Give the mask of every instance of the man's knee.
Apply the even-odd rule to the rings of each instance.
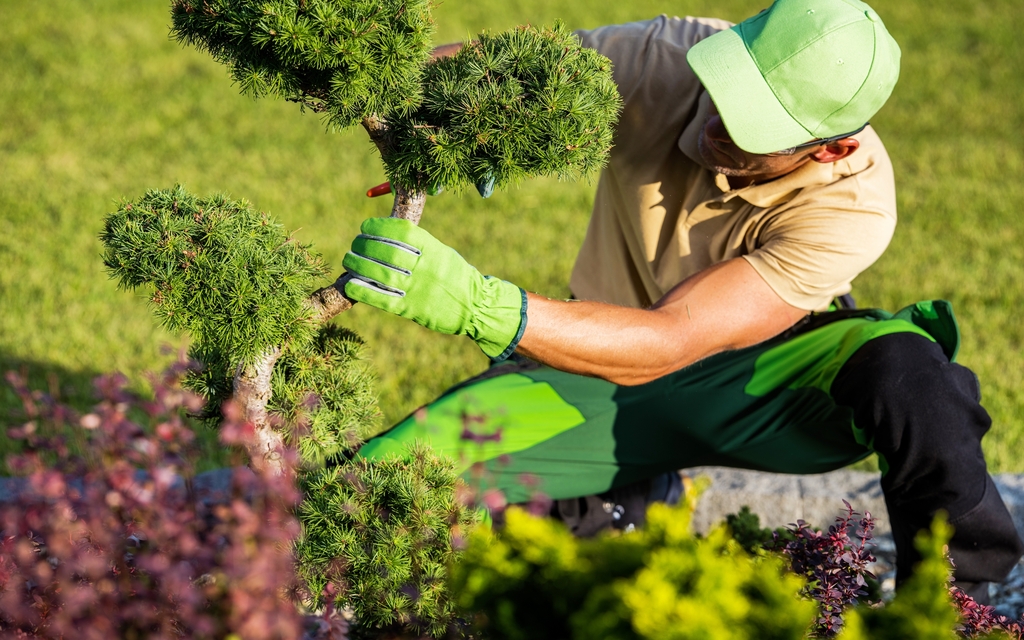
[[[855,425],[864,431],[872,447],[882,458],[887,469],[882,481],[890,506],[918,513],[922,519],[942,508],[953,518],[977,505],[984,494],[988,475],[980,441],[991,425],[991,419],[979,402],[980,396],[976,378],[970,370],[949,362],[938,345],[917,334],[901,333],[876,338],[864,345],[842,368],[832,387],[835,402],[853,408]]]
[[[980,404],[980,387],[977,377],[966,367],[949,362],[939,345],[916,333],[902,332],[873,339],[860,348],[843,366],[832,385],[832,395],[836,403],[853,408],[855,424],[867,433],[876,451],[886,455],[908,447],[934,449],[941,453],[955,444],[977,444],[991,426],[991,420]]]
[[[1021,556],[1022,546],[1012,521],[988,475],[980,442],[992,422],[980,403],[980,390],[977,378],[969,369],[949,362],[940,346],[917,334],[899,332],[869,341],[844,365],[832,385],[832,395],[836,402],[853,410],[855,424],[866,433],[872,445],[889,466],[881,481],[899,554],[897,565],[898,581],[906,579],[919,557],[912,546],[916,532],[927,527],[936,512],[945,510],[956,530],[950,545],[950,554],[958,564],[957,579],[976,582],[1000,580]]]

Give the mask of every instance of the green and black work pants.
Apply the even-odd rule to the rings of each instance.
[[[979,382],[971,371],[954,363],[960,336],[948,302],[920,302],[895,314],[877,310],[846,310],[812,316],[780,336],[749,348],[722,353],[640,386],[623,386],[530,363],[502,363],[453,389],[361,448],[360,456],[402,455],[409,444],[418,439],[455,458],[466,474],[482,472],[487,484],[504,492],[509,502],[526,502],[537,489],[556,500],[601,493],[680,468],[714,465],[783,473],[812,474],[836,470],[876,452],[882,472],[882,483],[897,550],[897,583],[905,579],[918,559],[912,538],[942,509],[956,529],[949,546],[959,583],[1002,581],[1024,551],[1022,542],[986,468],[980,444],[992,421],[980,404]]]

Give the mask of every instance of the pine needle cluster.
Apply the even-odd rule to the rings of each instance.
[[[322,259],[307,246],[294,241],[268,214],[255,210],[247,201],[232,201],[221,195],[205,198],[195,197],[179,185],[167,190],[150,190],[137,201],[123,201],[116,212],[109,215],[100,238],[105,247],[103,262],[121,288],[132,290],[147,284],[154,289],[150,298],[156,315],[169,330],[191,334],[199,360],[231,371],[238,362],[249,363],[270,348],[290,342],[307,343],[317,332],[306,299],[328,273]]]
[[[454,609],[446,585],[448,566],[462,537],[474,523],[476,514],[456,498],[458,479],[452,460],[435,455],[427,446],[415,445],[406,456],[372,461],[362,459],[305,475],[302,488],[305,497],[299,512],[304,531],[296,546],[299,571],[313,594],[325,594],[329,584],[335,587],[340,601],[352,608],[357,625],[364,629],[398,628],[441,638],[453,623]]]
[[[420,188],[438,186],[457,189],[490,181],[500,187],[519,182],[526,177],[552,175],[574,181],[605,164],[621,102],[611,75],[611,62],[593,50],[582,47],[578,38],[558,22],[551,30],[524,26],[494,35],[485,33],[451,57],[438,59],[425,67],[423,104],[410,116],[389,121],[391,152],[384,159],[389,179],[396,184]]]
[[[331,458],[355,449],[372,435],[379,413],[372,387],[373,377],[363,362],[364,341],[351,330],[326,324],[309,344],[290,345],[275,366],[272,381],[273,396],[267,406],[271,414],[277,418],[286,431],[286,442],[296,448],[303,463],[309,468],[321,467]]]
[[[254,210],[249,203],[220,196],[202,199],[177,186],[169,190],[151,191],[135,202],[124,202],[107,220],[101,239],[105,247],[104,262],[121,287],[131,289],[146,285],[154,288],[150,298],[156,314],[169,329],[191,334],[190,356],[203,365],[186,378],[185,385],[208,400],[201,416],[219,422],[222,402],[231,396],[235,369],[274,347],[283,349],[271,379],[273,395],[267,408],[306,466],[320,467],[326,459],[357,447],[370,435],[379,413],[372,388],[374,377],[361,362],[365,343],[352,331],[328,325],[316,326],[306,299],[328,272],[320,257],[307,246],[295,242],[268,214]]]
[[[230,67],[233,79],[245,94],[255,98],[274,94],[326,114],[330,124],[345,128],[372,114],[383,117],[410,112],[419,102],[421,69],[428,55],[433,26],[429,0],[173,0],[171,35],[178,40],[205,50]]]

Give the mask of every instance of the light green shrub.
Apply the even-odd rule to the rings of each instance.
[[[612,640],[666,639],[749,640],[808,638],[812,631],[818,603],[801,598],[804,580],[788,572],[783,558],[758,548],[751,556],[734,540],[727,526],[718,526],[702,539],[689,531],[695,492],[690,491],[685,502],[675,508],[659,504],[650,507],[645,530],[627,534],[606,534],[590,539],[576,539],[556,521],[535,518],[516,508],[508,510],[505,529],[497,532],[482,529],[473,533],[466,551],[452,572],[451,590],[482,638],[493,640],[593,639]],[[950,564],[944,547],[953,529],[938,517],[930,532],[921,532],[915,542],[924,559],[893,601],[883,606],[858,605],[845,612],[839,640],[935,640],[965,637],[950,592]],[[978,638],[1010,639],[1006,632],[998,630]],[[743,526],[763,534],[752,520]]]
[[[816,612],[813,603],[798,598],[803,580],[786,572],[781,559],[766,555],[752,558],[720,527],[703,539],[690,533],[690,505],[674,506],[652,505],[644,530],[625,535],[608,535],[577,541],[560,523],[536,519],[515,508],[508,510],[506,527],[499,533],[481,531],[473,534],[466,552],[453,570],[452,588],[461,607],[472,614],[483,638],[516,640],[565,639],[714,638],[723,640],[804,638]]]

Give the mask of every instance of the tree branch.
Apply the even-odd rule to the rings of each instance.
[[[309,303],[316,312],[318,322],[324,322],[350,309],[354,303],[344,295],[344,289],[351,276],[344,272],[333,284],[318,290],[310,296]],[[409,220],[418,225],[422,215],[426,199],[426,192],[417,190],[409,190],[393,185],[394,201],[390,217]],[[390,148],[387,138],[387,124],[375,115],[363,119],[362,124],[383,157],[387,157]]]

